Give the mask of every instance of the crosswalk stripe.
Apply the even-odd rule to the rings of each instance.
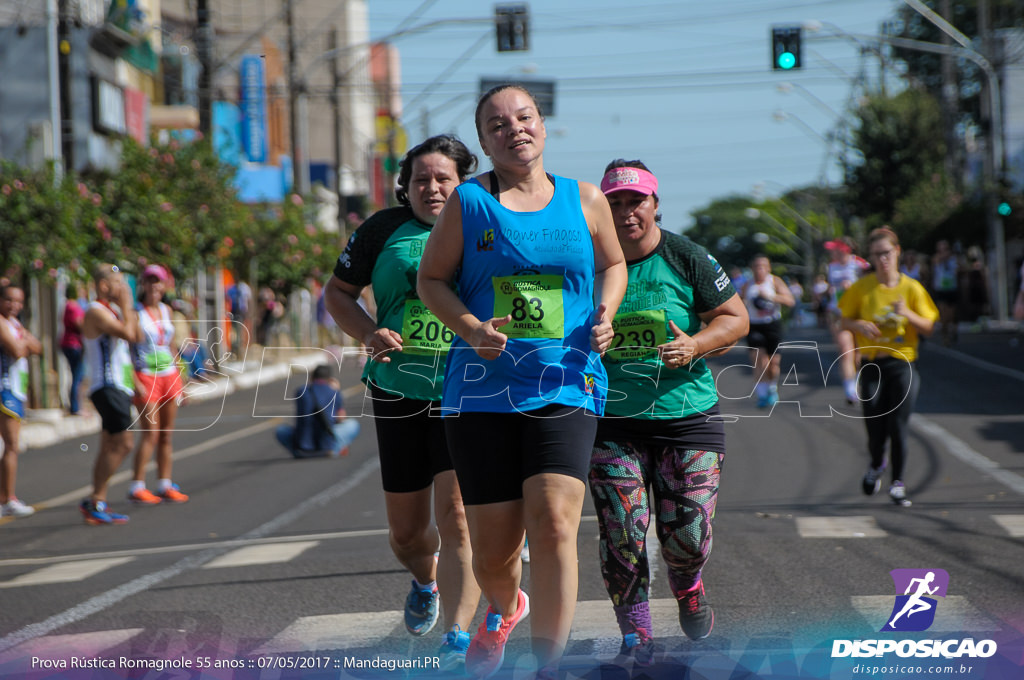
[[[274,543],[248,546],[237,549],[218,557],[203,565],[202,569],[209,569],[281,563],[290,561],[309,549],[319,545],[320,541]]]
[[[403,614],[398,611],[382,611],[300,617],[272,639],[253,652],[254,655],[271,653],[306,652],[329,649],[351,649],[369,646],[392,634],[401,624],[404,635]]]
[[[1024,515],[992,515],[992,519],[1006,530],[1009,535],[1013,537],[1024,537]]]
[[[59,583],[64,583],[81,581],[101,572],[134,560],[132,557],[117,557],[113,558],[75,561],[55,564],[20,575],[6,582],[0,582],[0,588],[9,588]]]
[[[361,612],[300,617],[271,639],[248,654],[293,654],[378,647],[387,638],[409,638],[404,628],[402,611]],[[66,658],[70,655],[94,657],[141,634],[143,629],[132,628],[71,635],[54,635],[39,637],[0,653],[0,677],[4,677],[4,665],[34,656],[42,658]],[[606,600],[578,601],[570,638],[577,656],[581,653],[579,643],[591,642],[589,654],[593,657],[610,658],[618,654],[621,638],[610,601]],[[939,599],[934,621],[928,630],[932,633],[1001,631],[1001,626],[970,603],[966,597],[952,595]],[[654,639],[665,641],[682,637],[678,622],[678,603],[672,598],[650,599]],[[882,628],[894,605],[893,595],[850,596],[851,607],[873,628]],[[739,640],[734,637],[732,642],[739,645]]]
[[[48,659],[60,659],[72,656],[95,658],[107,650],[122,644],[143,632],[143,628],[130,628],[90,632],[88,633],[52,635],[36,638],[0,653],[0,677],[11,677],[4,669],[4,665],[33,657]]]
[[[875,519],[871,516],[847,516],[845,517],[796,517],[796,524],[799,535],[804,538],[875,538],[888,536],[886,532],[877,526]]]
[[[963,596],[947,596],[937,599],[934,623],[927,629],[933,633],[984,631],[997,631],[1001,629],[1000,625],[979,611]],[[885,625],[893,609],[894,598],[891,594],[880,596],[854,596],[850,598],[852,606],[866,621],[880,629]]]

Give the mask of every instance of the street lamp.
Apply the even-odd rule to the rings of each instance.
[[[794,91],[798,91],[806,98],[834,118],[839,119],[843,116],[801,84],[786,81],[788,82],[779,82],[776,86],[777,91],[784,94],[788,94]]]
[[[805,289],[809,289],[812,284],[815,267],[815,260],[811,235],[812,225],[801,217],[797,221],[806,232],[806,236],[802,238],[793,232],[771,215],[755,207],[751,206],[744,210],[745,216],[751,219],[760,219],[773,227],[773,231],[783,234],[801,246],[803,253],[797,252],[792,246],[781,241],[790,252],[804,259],[803,269],[805,284]]]

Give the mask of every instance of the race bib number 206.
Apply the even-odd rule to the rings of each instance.
[[[405,302],[402,327],[403,351],[407,353],[418,354],[432,354],[438,352],[447,352],[456,335],[448,328],[418,299],[410,299]]]

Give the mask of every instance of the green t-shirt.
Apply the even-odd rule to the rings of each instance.
[[[684,368],[667,370],[654,347],[674,339],[667,322],[672,321],[689,336],[698,333],[702,324],[699,315],[720,306],[735,294],[735,290],[722,267],[707,250],[682,236],[663,231],[661,242],[653,252],[640,260],[629,262],[627,290],[613,322],[615,337],[603,360],[609,377],[609,393],[605,415],[643,419],[677,419],[707,410],[717,403],[718,397],[712,374],[704,359],[697,359]]]
[[[356,230],[336,264],[334,273],[341,280],[356,286],[372,285],[377,308],[377,326],[395,331],[403,336],[403,351],[390,353],[390,363],[367,361],[362,380],[387,392],[413,399],[435,401],[440,400],[446,355],[454,336],[426,307],[416,294],[416,277],[424,246],[430,232],[430,226],[418,221],[407,207],[383,209],[372,216]]]

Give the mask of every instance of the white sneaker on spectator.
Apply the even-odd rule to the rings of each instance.
[[[25,504],[17,498],[11,498],[7,503],[0,506],[0,515],[5,516],[22,517],[26,517],[35,513],[35,509],[31,506]]]

